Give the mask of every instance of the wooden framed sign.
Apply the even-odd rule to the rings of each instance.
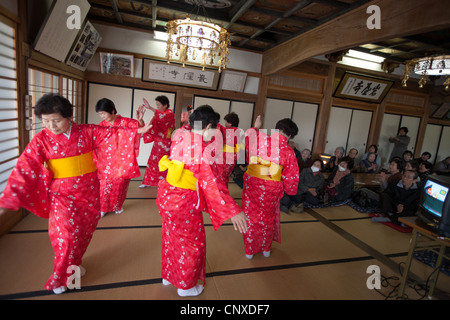
[[[377,103],[381,103],[391,88],[394,82],[390,80],[363,75],[350,72],[346,72],[335,90],[334,97],[350,99],[363,101]]]
[[[218,71],[209,69],[202,70],[201,68],[189,67],[183,67],[180,65],[172,63],[166,64],[168,63],[145,58],[143,60],[142,80],[149,82],[156,82],[184,86],[213,90],[217,90],[220,74]]]

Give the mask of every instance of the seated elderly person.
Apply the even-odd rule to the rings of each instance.
[[[377,173],[379,168],[376,162],[376,158],[377,156],[375,153],[371,152],[369,152],[369,153],[365,159],[361,160],[359,168],[359,172],[364,173]]]
[[[344,149],[342,146],[335,148],[334,156],[331,157],[329,161],[326,165],[324,171],[329,172],[333,171],[338,165],[339,161],[344,155]]]
[[[313,205],[318,205],[320,201],[319,200],[319,196],[320,192],[323,187],[325,179],[322,173],[321,173],[323,165],[321,159],[314,159],[312,163],[311,167],[304,169],[300,174],[298,187],[296,195],[292,196],[285,194],[284,195],[280,203],[282,212],[289,213],[289,210],[294,212],[299,213],[303,211],[303,202],[309,203]]]
[[[400,225],[398,218],[408,216],[414,216],[418,208],[420,197],[420,190],[415,181],[417,178],[417,172],[412,170],[406,170],[403,174],[402,179],[398,182],[391,182],[381,195],[381,205],[382,211],[387,217],[376,217],[372,218],[372,222],[392,222],[398,225]]]
[[[353,167],[353,159],[346,157],[340,159],[338,166],[335,168],[328,178],[326,182],[324,197],[324,203],[328,203],[328,201],[334,201],[332,202],[343,201],[351,198],[354,185],[354,179],[351,170]]]
[[[311,158],[311,152],[309,149],[305,149],[301,152],[301,156],[296,158],[298,159],[297,160],[299,168],[299,173],[301,173],[304,168],[308,168],[312,166],[313,161]]]

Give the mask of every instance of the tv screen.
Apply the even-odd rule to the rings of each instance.
[[[428,179],[425,184],[422,203],[422,207],[430,213],[440,219],[442,217],[445,200],[449,192],[449,188],[443,185],[442,185],[435,181]]]

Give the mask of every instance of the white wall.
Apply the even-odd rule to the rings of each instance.
[[[144,32],[114,27],[101,24],[93,23],[95,29],[99,32],[103,39],[100,45],[101,48],[131,52],[139,54],[163,58],[166,56],[166,42],[159,40],[154,40],[152,32]],[[227,68],[243,71],[259,73],[261,72],[262,62],[262,54],[230,48],[229,51],[229,59],[230,61]],[[89,65],[88,70],[93,71],[94,66]]]

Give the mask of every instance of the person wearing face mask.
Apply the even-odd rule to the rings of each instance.
[[[299,178],[299,182],[296,195],[292,196],[285,194],[281,200],[281,211],[289,214],[289,210],[296,213],[303,212],[304,208],[303,202],[313,205],[317,205],[320,203],[319,196],[324,184],[325,179],[322,173],[323,165],[321,159],[313,159],[311,167],[303,169]]]
[[[148,161],[142,184],[138,187],[143,188],[154,186],[158,186],[159,181],[165,178],[166,173],[158,171],[158,162],[164,155],[168,155],[170,151],[171,139],[171,135],[175,128],[175,116],[173,112],[170,108],[169,99],[165,96],[162,95],[155,98],[156,104],[156,108],[150,106],[147,100],[143,99],[143,105],[141,106],[154,112],[154,116],[151,120],[152,128],[149,132],[143,135],[143,140],[145,144],[153,142],[153,146]]]
[[[354,179],[351,170],[353,166],[353,161],[350,157],[345,157],[340,159],[338,166],[335,168],[328,178],[326,182],[326,186],[324,196],[324,203],[346,200],[351,198],[352,191],[354,186]]]

